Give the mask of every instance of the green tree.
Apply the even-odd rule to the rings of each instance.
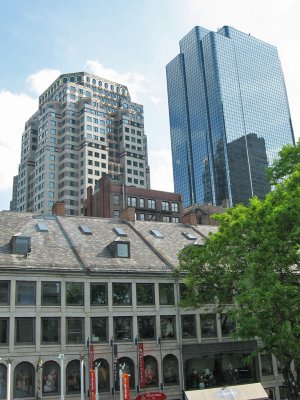
[[[209,296],[217,300],[218,307],[222,308],[222,303],[227,303],[228,293],[233,293],[236,306],[231,314],[236,323],[236,336],[245,339],[260,337],[262,341],[258,346],[257,351],[264,351],[274,354],[281,364],[289,400],[300,399],[300,255],[299,251],[300,239],[300,141],[295,148],[287,146],[280,154],[280,159],[268,173],[275,178],[273,183],[278,182],[263,202],[256,198],[251,199],[249,206],[239,205],[216,217],[220,222],[218,232],[210,236],[203,246],[190,246],[182,251],[180,257],[180,270],[186,273],[186,284],[188,288],[185,304],[198,307],[204,303]]]

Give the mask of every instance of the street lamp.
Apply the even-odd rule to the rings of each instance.
[[[43,361],[40,356],[37,365],[37,398],[38,400],[42,399],[42,386],[41,388],[42,382],[42,371]]]
[[[11,365],[13,360],[12,359],[8,357],[6,361],[8,367],[7,378],[7,400],[11,400]]]
[[[64,355],[65,354],[61,353],[58,355],[58,359],[60,359],[60,367],[61,371],[60,378],[60,383],[61,389],[60,387],[61,395],[61,400],[64,400]]]
[[[122,380],[123,372],[125,368],[125,363],[122,364],[124,365],[120,364],[119,365],[119,382],[120,396],[120,400],[123,400],[123,393]]]
[[[101,362],[98,363],[97,361],[95,364],[95,372],[96,388],[96,400],[99,400],[98,382],[98,370],[101,364]]]

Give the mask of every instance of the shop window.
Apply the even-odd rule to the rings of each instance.
[[[196,336],[196,332],[195,315],[185,315],[181,317],[182,333],[182,338],[185,339],[195,338]]]
[[[81,306],[84,305],[84,287],[83,283],[75,282],[67,282],[66,285],[66,305],[77,305]]]
[[[115,340],[120,341],[125,341],[132,340],[132,317],[114,317],[113,322],[114,332],[114,336]]]
[[[91,318],[91,324],[92,342],[96,343],[99,342],[107,342],[108,340],[108,318],[106,317],[93,317],[95,318]]]
[[[215,337],[217,336],[216,315],[214,314],[201,314],[200,316],[201,334],[202,338]]]
[[[34,345],[35,343],[35,318],[28,318],[24,317],[26,318],[15,318],[15,344],[18,345]]]
[[[16,283],[16,304],[19,305],[35,305],[36,301],[36,283],[34,282],[18,281]]]
[[[59,306],[61,302],[61,286],[59,282],[42,282],[42,295],[41,304],[44,306]]]
[[[169,355],[165,356],[163,360],[163,382],[165,386],[174,385],[178,385],[179,383],[179,369],[177,357],[173,355],[169,354]]]
[[[161,338],[165,340],[169,340],[176,339],[176,317],[174,316],[161,316],[160,320],[161,328]]]
[[[14,398],[20,398],[29,397],[33,398],[35,394],[35,370],[32,364],[28,362],[22,362],[17,365],[14,371]]]
[[[59,344],[60,342],[60,318],[52,317],[45,317],[41,319],[42,336],[41,340],[43,344]]]
[[[67,342],[68,344],[77,343],[83,343],[84,341],[84,318],[75,318],[69,317],[71,318],[67,318]]]
[[[145,386],[148,387],[154,387],[159,385],[158,372],[158,366],[157,361],[154,357],[150,356],[145,356],[144,359],[144,368],[145,368],[144,372]]]
[[[66,378],[67,376],[66,390],[67,394],[73,394],[80,393],[81,384],[80,379],[80,361],[78,360],[74,360],[70,362],[69,362],[66,369]]]
[[[144,305],[153,305],[155,304],[154,285],[155,284],[149,283],[138,283],[137,282],[136,287],[137,305],[141,306]]]
[[[109,369],[109,365],[107,361],[103,359],[100,358],[100,359],[95,360],[95,364],[100,364],[100,365],[98,369],[98,391],[101,392],[109,392],[110,390],[110,386]]]
[[[0,363],[0,399],[6,399],[7,397],[7,390],[6,392],[7,384],[7,367],[2,363]]]
[[[42,383],[42,391],[43,395],[58,395],[60,392],[60,369],[59,365],[55,362],[51,361],[47,361],[49,362],[44,363],[42,367],[42,374],[43,378]]]
[[[173,305],[175,304],[174,293],[174,284],[172,283],[160,283],[159,286],[159,299],[160,305]]]
[[[114,283],[112,284],[113,294],[113,305],[131,305],[132,303],[132,292],[131,283]]]
[[[156,336],[155,327],[155,316],[141,316],[137,318],[138,324],[138,331],[139,339],[144,340],[155,340]]]

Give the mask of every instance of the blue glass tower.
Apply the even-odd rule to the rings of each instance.
[[[231,206],[241,202],[246,203],[254,194],[263,199],[270,188],[265,173],[266,167],[271,164],[283,145],[295,143],[284,79],[276,47],[230,27],[226,26],[215,32],[196,26],[180,42],[180,53],[166,66],[173,168],[175,191],[183,194],[185,205],[209,203],[216,205]]]

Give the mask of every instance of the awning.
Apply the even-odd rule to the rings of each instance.
[[[240,385],[234,386],[230,386],[222,388],[203,389],[201,390],[185,391],[185,396],[187,400],[267,400],[268,396],[262,385],[259,383],[252,384]]]

